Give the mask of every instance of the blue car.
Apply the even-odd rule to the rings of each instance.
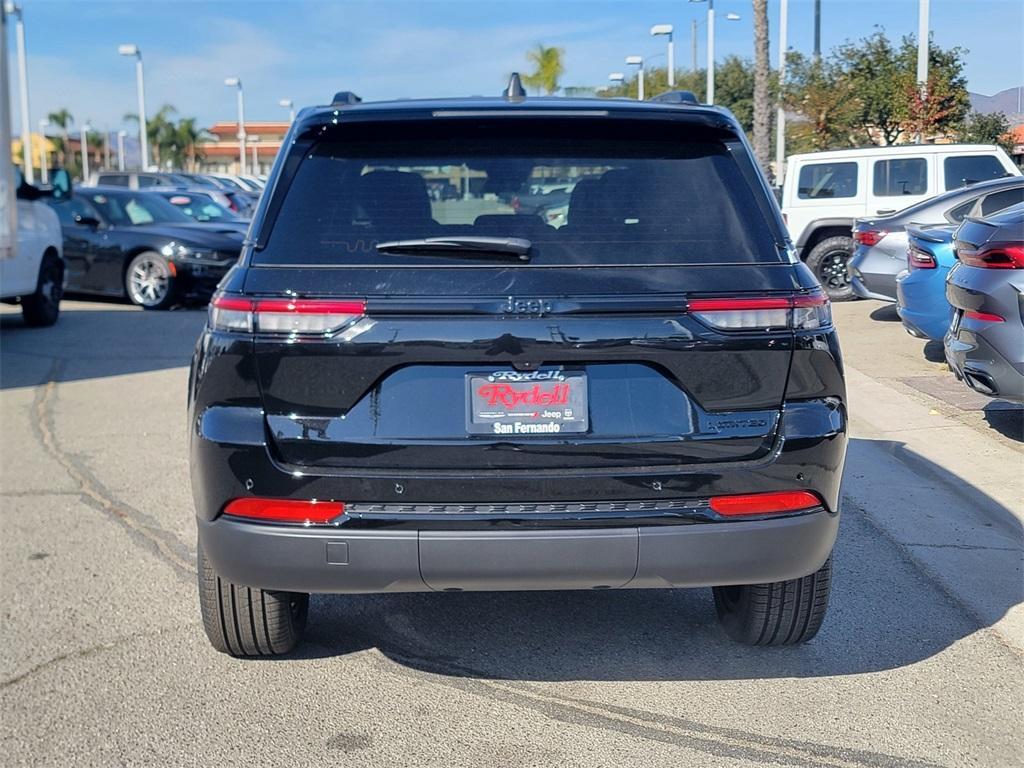
[[[897,311],[906,330],[915,337],[939,340],[943,338],[951,323],[953,311],[946,298],[945,287],[946,276],[956,261],[953,245],[953,233],[957,227],[950,225],[928,227],[907,226],[908,241],[907,262],[909,266],[896,277]]]

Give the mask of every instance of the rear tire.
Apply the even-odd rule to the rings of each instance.
[[[37,327],[53,326],[59,318],[59,305],[62,297],[63,287],[63,272],[62,265],[59,259],[51,255],[45,255],[40,266],[40,272],[35,293],[22,299],[22,312],[25,323],[30,326]]]
[[[851,300],[857,298],[854,293],[848,270],[848,263],[854,252],[854,242],[851,237],[835,236],[821,241],[811,251],[804,262],[812,270],[831,300],[835,302]]]
[[[282,655],[294,649],[303,635],[307,620],[309,594],[267,590],[235,584],[221,578],[206,558],[201,545],[197,552],[199,599],[204,629],[210,642],[217,651],[238,657]]]
[[[825,617],[829,598],[831,577],[831,556],[814,574],[798,579],[764,584],[713,588],[714,600],[720,623],[731,638],[743,644],[773,646],[801,644],[813,638],[819,630]]]

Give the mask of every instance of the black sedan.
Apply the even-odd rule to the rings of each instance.
[[[198,223],[156,193],[118,188],[91,187],[78,189],[73,197],[53,204],[62,224],[66,270],[65,287],[67,291],[127,297],[134,303],[148,309],[165,309],[178,300],[209,297],[219,280],[238,259],[246,228],[245,222]]]

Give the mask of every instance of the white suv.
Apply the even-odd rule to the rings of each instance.
[[[800,256],[816,274],[832,300],[846,300],[854,295],[848,279],[847,262],[853,252],[852,225],[857,217],[887,215],[946,191],[981,181],[1021,173],[1001,148],[993,145],[939,145],[927,144],[828,151],[789,156],[781,206],[792,239]]]

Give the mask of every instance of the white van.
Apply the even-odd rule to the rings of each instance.
[[[1002,149],[993,145],[946,145],[926,144],[839,150],[789,156],[782,196],[782,210],[793,242],[800,256],[815,273],[833,301],[853,298],[846,265],[854,246],[851,234],[852,224],[857,217],[886,215],[946,191],[981,181],[1021,173]]]

